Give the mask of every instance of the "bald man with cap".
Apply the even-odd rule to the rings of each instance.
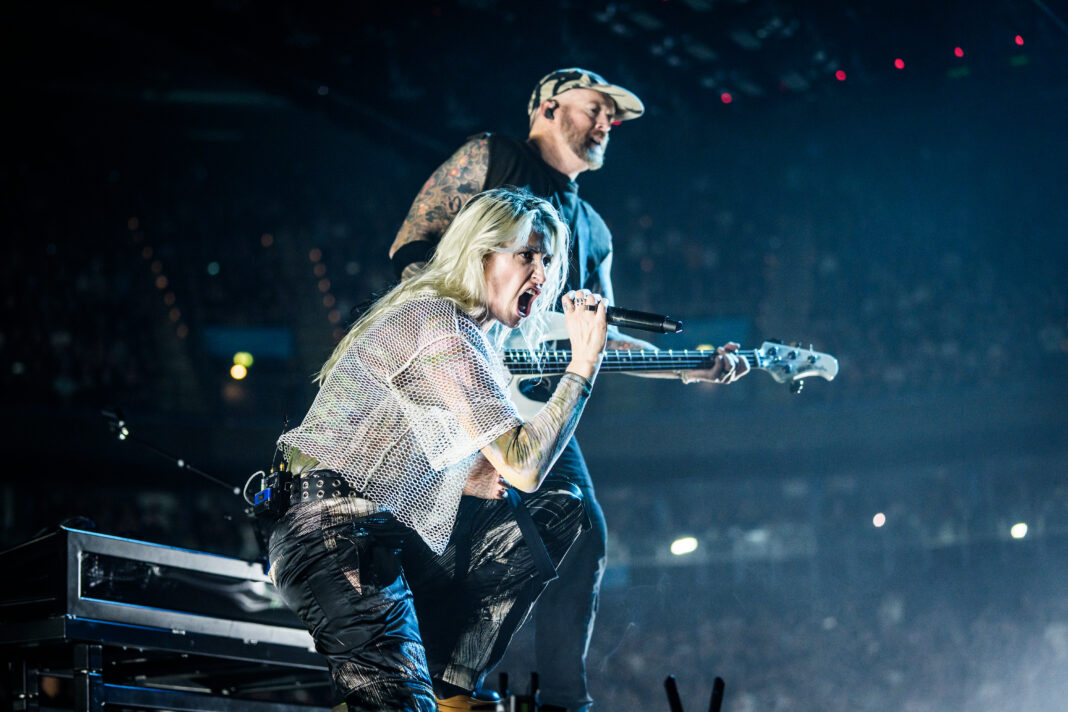
[[[528,102],[529,133],[525,142],[490,132],[473,136],[430,176],[415,199],[389,252],[397,277],[406,278],[416,273],[431,255],[437,242],[465,201],[481,191],[505,185],[521,186],[552,203],[572,232],[568,290],[587,289],[614,303],[611,275],[612,236],[600,214],[579,196],[576,178],[581,173],[602,168],[613,126],[641,116],[645,107],[635,94],[584,68],[565,68],[549,73],[537,83]],[[542,703],[565,707],[571,712],[586,712],[592,705],[586,678],[586,657],[597,608],[600,584],[605,564],[606,526],[579,443],[572,439],[542,485],[551,487],[554,482],[570,483],[581,491],[590,526],[568,552],[558,570],[558,578],[546,587],[535,608],[536,669],[540,675]],[[746,371],[744,361],[733,356],[730,347],[710,370],[679,372],[682,381],[732,382]],[[609,327],[607,349],[650,348],[654,346]],[[421,602],[416,590],[417,611]]]

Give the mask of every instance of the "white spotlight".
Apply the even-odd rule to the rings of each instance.
[[[670,549],[672,554],[679,556],[691,553],[697,549],[698,545],[697,539],[693,537],[682,537],[672,542]]]
[[[886,522],[886,517],[884,513],[880,512],[880,513],[875,514],[872,520],[873,524],[876,528],[880,528],[884,526]]]
[[[1028,527],[1026,523],[1021,522],[1013,525],[1010,530],[1010,535],[1015,539],[1022,539],[1026,537],[1028,531]]]

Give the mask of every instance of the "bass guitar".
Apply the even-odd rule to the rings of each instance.
[[[758,349],[738,349],[735,354],[745,359],[750,369],[767,372],[775,381],[789,385],[794,393],[800,393],[805,378],[819,377],[831,382],[838,373],[838,360],[829,354],[773,341],[765,341]],[[526,419],[537,413],[544,403],[528,397],[531,386],[540,379],[563,374],[571,360],[571,350],[553,349],[538,350],[536,360],[527,349],[520,347],[517,335],[508,341],[502,355],[504,363],[510,374],[509,395],[522,417]],[[599,371],[635,374],[713,368],[716,350],[654,350],[616,349],[605,351]],[[552,313],[546,316],[548,327],[540,338],[542,343],[568,339],[562,314]]]

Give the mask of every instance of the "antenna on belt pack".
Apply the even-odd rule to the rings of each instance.
[[[293,473],[287,470],[285,461],[279,464],[277,471],[273,468],[267,473],[261,470],[251,475],[245,486],[245,500],[250,505],[249,514],[258,519],[265,517],[272,519],[280,519],[289,507],[293,484]],[[256,477],[260,477],[260,488],[250,499],[247,492],[248,486]]]
[[[173,463],[180,469],[189,471],[215,484],[228,490],[235,495],[241,495],[241,489],[209,474],[193,465],[183,458],[166,451],[151,442],[132,433],[121,409],[117,408],[103,409],[101,413],[111,433],[115,435],[120,441],[131,441],[139,444]]]
[[[288,469],[285,460],[279,460],[279,450],[276,449],[269,472],[259,471],[253,473],[246,482],[243,495],[250,508],[247,513],[257,520],[281,518],[289,507],[293,488],[293,472]],[[256,477],[260,477],[260,488],[250,500],[248,493],[248,486]],[[283,416],[282,433],[288,428],[288,417]]]

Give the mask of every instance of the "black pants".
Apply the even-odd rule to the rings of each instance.
[[[587,682],[586,660],[599,602],[600,583],[605,569],[607,530],[603,512],[595,497],[592,481],[583,456],[576,439],[572,438],[549,474],[542,488],[550,488],[563,481],[578,487],[582,496],[583,505],[591,526],[583,531],[558,567],[558,579],[550,583],[538,599],[533,614],[535,630],[535,670],[539,673],[542,703],[565,707],[572,712],[587,712],[592,704]]]
[[[328,658],[334,682],[352,710],[396,710],[424,712],[436,711],[433,690],[435,680],[471,691],[499,659],[540,592],[535,567],[507,503],[463,497],[452,540],[442,556],[432,553],[418,536],[367,501],[350,497],[311,502],[293,507],[275,527],[270,538],[271,573],[284,599],[310,629],[317,649]],[[554,563],[558,563],[579,534],[585,519],[581,498],[573,489],[545,487],[524,498]]]

